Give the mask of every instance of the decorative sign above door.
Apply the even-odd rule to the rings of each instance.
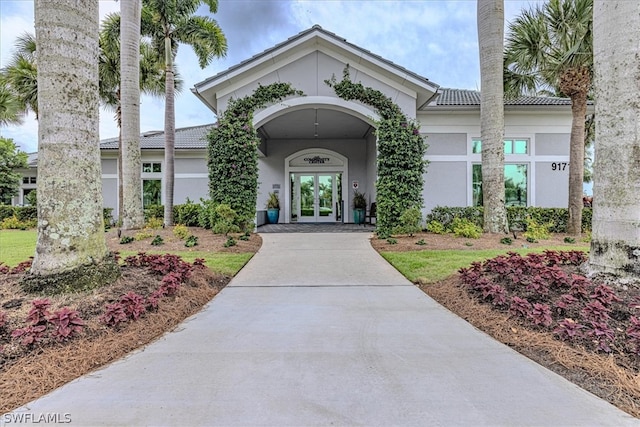
[[[306,166],[344,166],[343,161],[332,155],[325,153],[308,153],[308,152],[290,160],[289,165],[293,167]]]

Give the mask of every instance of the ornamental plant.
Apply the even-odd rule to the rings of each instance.
[[[223,114],[219,116],[217,126],[213,128],[208,137],[209,144],[208,148],[209,190],[211,200],[214,205],[226,204],[237,213],[245,227],[249,228],[256,213],[258,179],[257,150],[260,140],[253,125],[253,115],[256,110],[263,108],[272,103],[282,100],[291,95],[304,95],[301,91],[296,90],[288,83],[275,83],[265,86],[259,85],[253,94],[237,99],[232,99]]]
[[[427,146],[421,133],[419,123],[407,117],[402,111],[399,106],[381,92],[350,80],[349,67],[344,68],[342,81],[338,82],[334,76],[325,82],[329,87],[333,88],[337,96],[347,101],[356,100],[373,107],[380,118],[377,124],[376,134],[378,142],[377,173],[376,191],[377,195],[377,232],[380,237],[387,238],[399,224],[399,218],[405,210],[417,206],[422,206],[423,177],[427,163],[424,157]]]

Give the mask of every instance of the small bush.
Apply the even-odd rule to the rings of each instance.
[[[154,235],[151,229],[145,227],[143,230],[139,231],[134,235],[134,240],[139,241],[144,240],[153,236]]]
[[[572,244],[575,243],[575,238],[567,236],[565,237],[564,238],[564,243]]]
[[[48,321],[55,326],[52,336],[61,341],[64,341],[81,332],[85,323],[80,317],[78,312],[67,307],[62,307],[61,309],[56,311],[49,316]]]
[[[249,241],[250,239],[250,237],[244,234],[239,237],[239,240],[245,241]]]
[[[398,219],[399,225],[393,228],[393,233],[398,234],[408,234],[412,237],[414,233],[419,233],[422,229],[422,215],[421,210],[417,207],[414,207],[407,209],[402,213]]]
[[[435,234],[446,234],[447,231],[444,225],[440,222],[436,220],[433,220],[428,223],[426,227],[427,231],[428,231]]]
[[[183,224],[188,227],[191,226],[199,226],[199,216],[202,209],[202,205],[194,203],[187,198],[186,202],[183,204],[174,206],[174,216],[176,223]]]
[[[151,245],[155,246],[159,246],[163,244],[164,242],[161,236],[160,235],[156,235],[154,239],[152,240]]]
[[[129,236],[123,236],[120,241],[119,243],[122,244],[126,244],[131,243],[135,240],[133,237]]]
[[[146,222],[153,218],[164,218],[164,206],[162,205],[150,205],[144,208],[144,216],[145,222]]]
[[[426,245],[426,243],[424,239],[420,239],[420,240],[416,242],[416,245],[420,245],[421,246]]]
[[[6,218],[0,222],[0,229],[26,230],[30,228],[33,228],[37,226],[37,220],[21,220],[15,215]]]
[[[550,239],[549,229],[554,225],[551,223],[542,224],[532,218],[527,218],[526,223],[526,231],[522,234],[529,242],[529,238],[533,239],[534,241]]]
[[[463,237],[477,239],[482,235],[482,229],[478,226],[472,222],[466,219],[455,218],[452,223],[452,230],[454,234],[458,237]]]
[[[212,226],[213,232],[217,234],[223,234],[226,236],[231,232],[239,232],[241,228],[237,225],[236,221],[238,218],[237,214],[229,205],[225,204],[219,204],[214,210],[216,216]]]
[[[500,241],[501,244],[510,245],[514,242],[513,241],[510,237],[503,237]]]
[[[173,234],[177,237],[182,240],[186,239],[190,234],[188,229],[185,225],[181,224],[179,224],[175,226],[173,230]]]
[[[163,228],[164,223],[162,217],[151,217],[146,221],[145,228],[154,229],[159,229]]]
[[[185,243],[185,247],[193,247],[197,245],[198,245],[198,237],[197,237],[193,235],[190,235],[186,238]]]
[[[398,243],[397,240],[398,239],[392,238],[387,238],[387,240],[386,240],[388,244],[394,245]]]
[[[225,242],[223,246],[226,248],[234,246],[238,243],[236,241],[233,237],[228,237],[227,241]]]

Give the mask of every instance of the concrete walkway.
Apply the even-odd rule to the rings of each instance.
[[[438,305],[401,276],[371,248],[365,233],[341,234],[265,234],[263,248],[240,273],[203,311],[186,321],[178,329],[131,356],[65,386],[11,414],[0,416],[0,422],[9,425],[7,417],[55,415],[72,426],[329,426],[638,426],[639,421],[493,340]]]

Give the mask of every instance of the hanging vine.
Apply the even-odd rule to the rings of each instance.
[[[253,125],[253,113],[257,110],[292,95],[304,95],[301,91],[296,90],[288,83],[274,83],[266,86],[259,85],[252,95],[230,101],[224,113],[219,117],[217,126],[213,128],[208,137],[209,142],[208,148],[209,190],[211,200],[214,205],[227,204],[235,211],[240,219],[239,223],[248,224],[252,223],[256,213],[258,178],[258,163],[257,150],[260,140]]]
[[[381,92],[350,80],[349,65],[343,70],[343,79],[338,83],[334,77],[324,82],[331,87],[339,97],[347,101],[356,100],[373,107],[379,116],[376,133],[378,142],[376,195],[377,199],[377,232],[380,237],[388,237],[398,225],[400,216],[408,209],[423,206],[422,194],[424,182],[423,176],[428,162],[423,158],[427,145],[424,138],[419,132],[420,126],[415,120],[409,119],[395,103]]]

